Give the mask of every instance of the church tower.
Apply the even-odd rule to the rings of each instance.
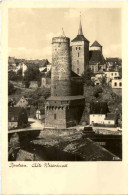
[[[79,25],[78,34],[71,42],[71,58],[72,70],[77,74],[81,76],[84,73],[88,67],[89,63],[89,41],[85,38],[83,34],[81,20],[81,15],[80,17],[80,21]]]

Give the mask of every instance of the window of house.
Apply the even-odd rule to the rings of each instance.
[[[115,81],[114,86],[117,86],[117,82],[116,83]]]
[[[79,54],[78,52],[78,56],[79,58]]]
[[[56,120],[56,114],[54,114],[54,120]]]
[[[118,73],[115,73],[115,77],[117,74]]]
[[[119,86],[122,86],[122,82],[121,83],[120,81]]]
[[[113,73],[110,74],[113,76]]]
[[[79,68],[77,68],[77,74],[79,74]]]

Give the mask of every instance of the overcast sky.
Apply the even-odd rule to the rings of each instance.
[[[52,8],[36,8],[32,9],[28,8],[9,8],[8,17],[8,36],[9,56],[13,56],[21,58],[34,59],[48,59],[51,61],[52,52],[51,51],[51,47],[52,37],[56,36],[61,32],[62,26],[66,36],[72,40],[78,33],[79,19],[80,11],[82,14],[81,18],[84,36],[90,41],[90,46],[96,39],[103,47],[103,55],[106,57],[121,57],[121,10],[116,8],[86,9],[70,9],[64,8],[66,9],[60,8],[61,9],[56,8],[50,9]]]

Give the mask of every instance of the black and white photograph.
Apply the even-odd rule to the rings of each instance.
[[[122,161],[122,136],[123,132],[122,125],[122,12],[121,8],[85,8],[75,8],[71,7],[67,8],[50,8],[42,7],[40,8],[21,7],[17,8],[8,8],[8,94],[8,161],[72,161],[79,162],[84,161],[88,162],[93,161]]]

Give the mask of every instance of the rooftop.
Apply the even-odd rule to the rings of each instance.
[[[96,50],[93,50],[89,51],[89,64],[91,65],[99,63],[100,64],[104,64],[105,62],[105,60],[101,52],[102,51]]]
[[[91,102],[90,105],[90,114],[107,114],[109,110],[108,109],[107,103],[105,102]]]
[[[84,99],[84,96],[80,95],[76,96],[51,96],[46,100],[55,101],[59,100],[57,101],[61,100],[65,100],[66,101],[71,100],[75,100]]]
[[[77,35],[71,42],[83,41],[90,42],[83,36],[85,35]]]
[[[103,47],[96,41],[94,41],[94,43],[89,47]]]

